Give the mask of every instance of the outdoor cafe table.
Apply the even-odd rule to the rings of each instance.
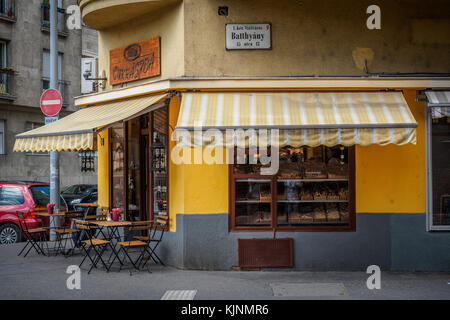
[[[48,229],[51,233],[51,230],[57,228],[59,227],[53,227],[51,226],[57,224],[51,222],[55,222],[54,219],[56,217],[65,217],[68,212],[55,212],[51,214],[45,211],[40,211],[42,212],[35,212],[34,215],[41,217],[47,217],[49,218],[49,222],[48,226],[43,226],[44,229]],[[50,255],[50,249],[47,242],[46,246],[48,255],[49,253]],[[56,241],[53,250],[56,252]]]
[[[94,225],[96,225],[100,227],[100,231],[105,238],[107,238],[104,232],[103,233],[103,229],[107,229],[110,240],[117,239],[117,241],[115,241],[111,247],[117,253],[116,249],[117,243],[118,242],[120,241],[121,237],[119,232],[119,228],[129,227],[132,226],[132,222],[128,221],[91,221],[90,223]],[[113,254],[112,252],[109,258],[108,261],[109,262]]]

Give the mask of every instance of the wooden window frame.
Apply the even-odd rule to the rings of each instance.
[[[277,204],[278,200],[277,185],[278,179],[277,175],[273,175],[269,176],[256,174],[235,174],[233,169],[234,165],[232,164],[228,165],[229,175],[229,231],[232,232],[313,232],[352,232],[356,231],[355,188],[355,147],[353,146],[348,148],[348,160],[349,170],[348,183],[349,197],[348,201],[349,215],[349,224],[345,226],[330,226],[326,225],[308,226],[277,226]],[[236,226],[235,221],[235,204],[236,199],[235,188],[237,179],[250,179],[248,178],[270,180],[271,188],[271,226]]]

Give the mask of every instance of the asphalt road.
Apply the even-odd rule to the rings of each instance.
[[[160,300],[170,290],[189,290],[194,300],[257,300],[280,299],[450,299],[450,273],[429,273],[381,272],[381,289],[369,290],[365,284],[369,275],[363,272],[313,272],[281,271],[204,271],[182,270],[150,264],[151,273],[144,271],[131,275],[127,270],[120,271],[116,268],[108,273],[101,269],[94,269],[89,275],[85,269],[89,265],[83,266],[80,278],[81,289],[68,290],[67,279],[72,275],[67,273],[68,266],[78,264],[83,256],[78,254],[72,257],[56,256],[45,257],[32,253],[25,258],[16,256],[23,244],[0,246],[0,299],[121,299],[145,299]]]

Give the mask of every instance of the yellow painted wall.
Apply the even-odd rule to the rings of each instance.
[[[156,36],[161,36],[161,75],[159,76],[114,86],[114,88],[133,86],[138,84],[165,78],[180,76],[184,75],[184,16],[183,3],[179,2],[158,10],[133,19],[124,23],[99,31],[98,38],[99,47],[98,51],[99,59],[99,70],[105,70],[109,80],[109,68],[110,50],[117,48]],[[108,82],[106,90],[112,89]]]
[[[104,130],[98,134],[97,139],[98,159],[97,157],[98,165],[98,202],[99,206],[104,207],[109,207],[109,156],[108,158],[109,147],[108,130]]]
[[[364,57],[367,57],[369,72],[450,72],[450,39],[448,32],[450,13],[447,0],[436,0],[431,3],[419,0],[398,1],[386,0],[369,1],[365,0],[309,0],[305,1],[291,0],[228,0],[223,3],[209,0],[185,0],[185,75],[192,76],[287,76],[312,75],[357,75],[364,74]],[[225,50],[225,23],[257,23],[269,21],[272,25],[272,50]],[[367,6],[377,4],[381,9],[381,30],[369,30],[366,26],[366,21],[369,16],[366,12]],[[219,5],[229,6],[229,16],[218,16],[217,9]]]
[[[356,147],[355,155],[356,161],[356,211],[360,213],[422,213],[426,211],[426,182],[425,159],[425,126],[424,103],[415,101],[416,95],[415,90],[404,91],[405,98],[418,124],[417,133],[417,146],[412,144],[401,146],[392,145],[386,146],[380,146]]]

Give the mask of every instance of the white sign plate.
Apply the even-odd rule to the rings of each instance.
[[[271,49],[271,23],[253,23],[251,24],[226,24],[226,50],[244,50],[248,49],[252,50],[259,49]]]

